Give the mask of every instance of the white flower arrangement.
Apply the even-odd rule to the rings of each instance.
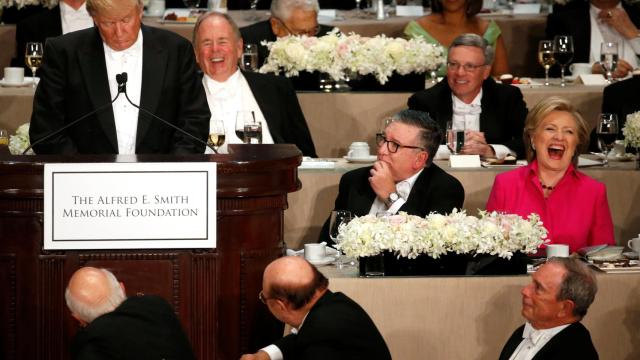
[[[630,147],[640,148],[640,111],[627,115],[625,125],[622,130],[624,137],[624,142],[626,146],[632,146]]]
[[[41,5],[44,7],[52,8],[58,4],[59,0],[0,0],[0,8],[8,8],[14,6],[19,9],[20,9],[26,6],[33,5]]]
[[[445,60],[443,48],[426,42],[422,38],[407,40],[400,38],[391,38],[381,34],[371,38],[362,37],[353,33],[346,35],[335,29],[323,37],[293,36],[282,37],[273,42],[262,42],[271,52],[259,71],[263,73],[273,72],[277,74],[283,72],[287,77],[296,76],[302,71],[327,73],[335,80],[346,80],[348,72],[363,75],[373,74],[381,84],[385,84],[394,71],[402,75],[408,74],[412,72],[423,73],[438,68]]]
[[[9,141],[9,145],[8,145],[10,153],[14,155],[20,155],[30,146],[29,131],[30,123],[25,123],[18,127],[16,131],[16,135],[11,135]],[[34,154],[33,150],[29,150],[28,155],[32,155]]]
[[[468,254],[483,254],[496,255],[502,258],[510,259],[515,252],[535,253],[540,245],[546,243],[547,232],[537,214],[532,214],[526,219],[514,214],[480,211],[479,217],[469,216],[463,211],[454,210],[449,216],[433,213],[423,218],[402,212],[393,216],[378,218],[373,215],[358,217],[339,227],[337,247],[350,257],[363,257],[377,255],[385,251],[393,252],[398,256],[412,259],[424,254],[436,259],[447,253]]]

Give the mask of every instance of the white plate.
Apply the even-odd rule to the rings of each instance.
[[[630,259],[639,259],[639,254],[635,252],[624,252],[622,255]]]
[[[377,155],[369,155],[368,157],[356,158],[346,156],[342,157],[349,162],[356,163],[371,163],[376,161],[377,159]]]
[[[327,256],[323,259],[319,260],[308,260],[310,263],[316,266],[320,266],[327,265],[333,263],[336,259],[335,257],[331,256]]]
[[[7,87],[23,87],[32,85],[33,81],[33,77],[24,77],[24,79],[22,83],[6,83],[4,79],[0,80],[0,86]],[[40,79],[37,76],[35,79],[37,85]]]
[[[635,154],[630,153],[626,153],[622,155],[620,154],[615,155],[617,156],[609,156],[608,159],[611,162],[626,162],[631,161],[635,159]],[[599,159],[604,159],[604,155],[602,154],[595,153],[592,155],[594,155]]]

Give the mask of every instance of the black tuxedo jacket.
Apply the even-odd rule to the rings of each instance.
[[[449,213],[455,208],[461,209],[464,202],[464,189],[460,182],[435,164],[430,164],[418,177],[411,190],[408,199],[399,210],[414,215],[423,217],[432,212],[444,214]],[[369,182],[371,167],[364,167],[347,172],[341,177],[338,195],[335,201],[334,210],[349,210],[354,216],[363,216],[368,214],[376,196]],[[329,217],[325,222],[321,231],[319,241],[331,242],[329,235]]]
[[[271,42],[276,41],[276,36],[272,31],[270,22],[268,19],[240,29],[243,40],[245,44],[250,43],[258,45],[258,67],[261,67],[270,53],[267,47],[261,44],[262,41],[266,41]],[[319,90],[319,74],[303,72],[296,76],[290,78],[293,87],[297,90]],[[318,36],[324,36],[333,28],[325,25],[320,25]]]
[[[16,29],[16,56],[12,61],[12,66],[24,67],[30,75],[30,71],[25,62],[25,50],[27,42],[40,42],[44,44],[48,38],[52,38],[62,35],[62,30],[61,17],[59,5],[49,9],[44,9],[40,12],[26,18],[17,24]]]
[[[528,111],[521,92],[519,88],[509,85],[498,84],[492,78],[488,78],[483,83],[482,87],[483,93],[481,101],[480,128],[489,144],[501,144],[516,152],[518,158],[524,158],[523,134],[524,124]],[[446,77],[431,88],[414,93],[408,100],[408,108],[416,110],[425,111],[437,122],[442,129],[446,129],[446,123],[452,120],[453,112],[453,106],[452,93]]]
[[[548,15],[546,27],[546,39],[552,39],[557,35],[572,35],[574,44],[574,56],[571,63],[589,63],[589,59],[591,39],[590,6],[590,1],[573,1],[561,11],[555,12]],[[636,27],[640,27],[640,11],[633,7],[622,1],[622,5],[629,17]],[[559,74],[560,70],[558,66],[552,67],[553,74]]]
[[[31,121],[30,136],[33,143],[111,101],[102,40],[96,27],[50,39],[45,47],[44,63],[40,72],[41,80],[36,91]],[[140,106],[145,109],[200,139],[206,142],[210,114],[203,86],[197,73],[197,66],[191,44],[183,38],[171,32],[143,25],[143,58]],[[117,154],[118,150],[115,123],[111,105],[34,147],[37,154]],[[167,153],[204,153],[204,145],[177,131],[140,111],[138,119],[136,146],[136,154]]]
[[[640,92],[640,77],[636,76],[629,79],[614,83],[604,88],[602,108],[602,113],[610,113],[617,114],[619,130],[618,139],[623,139],[622,129],[625,125],[627,115],[635,112],[640,111],[640,102],[638,99]],[[595,129],[592,129],[589,149],[592,151],[599,151]]]
[[[355,360],[359,359],[378,360],[392,359],[390,353],[382,336],[369,316],[358,304],[345,295],[339,292],[335,293],[327,290],[312,308],[308,314],[298,334],[290,334],[274,343],[282,351],[284,360],[342,360]]]
[[[155,296],[138,296],[129,298],[113,311],[97,318],[86,327],[80,330],[73,339],[71,347],[72,359],[82,360],[133,359],[137,360],[142,359],[195,359],[190,343],[170,305],[162,298]]]
[[[557,334],[541,349],[538,352],[533,358],[533,360],[564,360],[568,359],[595,360],[599,358],[596,350],[592,342],[589,331],[579,322],[572,324]],[[500,355],[499,360],[508,360],[516,349],[523,339],[522,337],[524,325],[516,329],[505,345]]]
[[[314,144],[294,90],[289,81],[285,78],[280,77],[268,74],[263,74],[251,72],[242,72],[245,78],[261,111],[267,122],[272,137],[275,143],[288,143],[295,144],[305,156],[317,157]]]

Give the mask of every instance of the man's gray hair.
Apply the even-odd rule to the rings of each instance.
[[[421,111],[406,109],[400,111],[392,116],[393,121],[416,127],[420,130],[419,139],[420,145],[429,155],[425,167],[429,167],[430,166],[442,140],[442,133],[440,128],[436,122],[431,119],[428,113]]]
[[[596,277],[594,273],[585,263],[578,259],[568,258],[552,257],[546,262],[562,266],[567,271],[560,285],[557,296],[557,300],[561,301],[566,300],[570,300],[574,302],[575,306],[573,310],[573,315],[582,319],[586,314],[589,307],[594,300],[598,289]]]
[[[110,288],[109,296],[97,304],[88,304],[80,300],[75,298],[68,287],[65,292],[65,298],[67,305],[71,312],[75,314],[80,319],[88,323],[100,316],[115,310],[120,304],[126,300],[126,295],[120,284],[114,274],[105,269],[97,269],[104,273],[108,280]]]
[[[320,8],[317,0],[272,0],[270,10],[272,16],[284,21],[288,20],[290,16],[293,9],[300,9],[310,11],[314,11],[318,13]]]
[[[221,18],[227,21],[231,27],[236,41],[242,39],[241,33],[237,25],[233,19],[227,14],[215,11],[211,11],[200,16],[197,20],[193,30],[192,39],[193,48],[198,49],[198,34],[199,28],[203,22],[207,19],[212,17]]]
[[[466,33],[468,34],[463,34],[455,38],[449,47],[448,52],[450,53],[452,49],[458,46],[467,46],[478,47],[483,51],[485,60],[483,65],[491,65],[494,59],[495,52],[494,48],[489,44],[487,40],[480,36],[476,34],[470,33]]]

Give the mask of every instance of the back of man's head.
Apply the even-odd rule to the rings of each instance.
[[[393,121],[416,127],[421,131],[418,137],[420,144],[429,155],[425,165],[426,168],[431,164],[440,144],[442,140],[442,131],[436,122],[432,120],[426,112],[408,109],[404,109],[392,116]]]
[[[298,310],[308,305],[317,298],[316,294],[325,290],[328,288],[328,279],[313,266],[301,257],[293,256],[288,256],[276,260],[267,266],[264,276],[268,287],[268,298],[279,299],[288,302],[293,310]]]
[[[122,285],[109,270],[90,267],[85,267],[78,270],[72,275],[65,293],[66,302],[73,316],[83,324],[88,324],[100,316],[112,311],[120,305],[126,298],[126,296]]]
[[[554,257],[549,259],[547,263],[554,264],[561,266],[567,271],[560,285],[557,296],[557,301],[570,300],[575,304],[572,314],[580,319],[585,316],[589,307],[594,300],[597,292],[597,281],[594,273],[585,263],[580,260],[572,258],[566,258]]]
[[[318,13],[320,8],[317,0],[272,0],[270,10],[271,14],[277,18],[283,20],[288,20],[293,9],[300,9],[308,11],[313,11]]]
[[[459,36],[454,39],[449,47],[449,54],[453,48],[460,46],[467,46],[476,47],[481,49],[484,55],[485,60],[483,65],[487,65],[492,64],[494,59],[495,51],[493,47],[489,45],[488,41],[481,36],[473,33],[467,33]]]

